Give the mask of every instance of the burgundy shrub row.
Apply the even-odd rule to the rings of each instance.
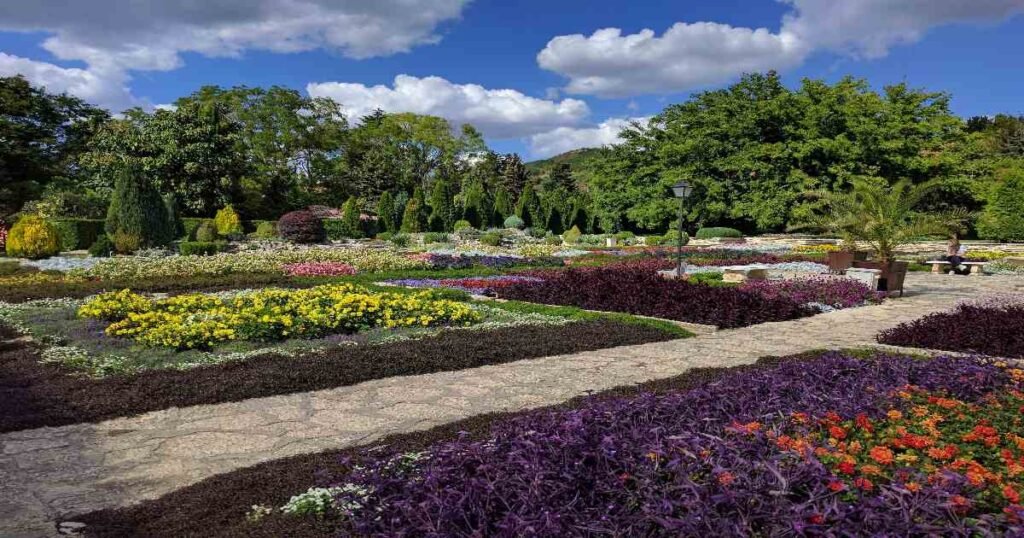
[[[1024,358],[1024,305],[1008,305],[1001,307],[991,307],[963,304],[951,311],[931,314],[917,320],[902,324],[879,334],[878,341],[883,344],[975,353],[1011,358]]]
[[[544,304],[574,306],[592,310],[621,312],[716,326],[722,328],[734,328],[772,321],[790,320],[811,315],[812,311],[793,300],[783,297],[766,297],[761,294],[730,287],[715,287],[665,279],[659,276],[654,269],[664,264],[656,259],[640,262],[631,262],[602,267],[575,268],[559,271],[536,271],[528,274],[542,277],[544,281],[519,283],[498,291],[499,297]]]

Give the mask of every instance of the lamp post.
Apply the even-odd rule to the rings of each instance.
[[[677,252],[677,277],[682,278],[684,274],[684,268],[682,255],[684,219],[684,206],[686,198],[688,198],[692,192],[692,187],[689,182],[682,180],[675,184],[672,188],[675,197],[680,200]]]

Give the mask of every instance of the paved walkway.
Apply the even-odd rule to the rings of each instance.
[[[0,435],[0,536],[48,536],[56,534],[54,521],[80,512],[125,505],[164,494],[212,475],[282,457],[361,444],[393,433],[414,431],[479,414],[546,406],[594,391],[677,375],[691,368],[732,366],[750,363],[765,355],[786,355],[814,349],[871,346],[878,331],[935,311],[946,310],[959,299],[987,293],[1024,291],[1024,279],[1009,277],[953,277],[914,273],[908,277],[908,296],[881,305],[840,311],[796,321],[764,324],[681,340],[601,350],[582,354],[542,358],[467,370],[378,380],[329,390],[167,410],[100,423],[36,429]]]

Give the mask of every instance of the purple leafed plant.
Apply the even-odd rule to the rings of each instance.
[[[787,298],[801,304],[809,304],[813,303],[827,305],[833,308],[849,308],[882,301],[882,296],[859,281],[846,278],[826,278],[818,277],[795,279],[748,281],[741,285],[741,289],[756,293],[766,298]]]
[[[495,290],[507,287],[517,283],[528,282],[539,282],[541,278],[513,275],[501,275],[497,276],[471,277],[450,279],[405,279],[388,281],[387,284],[398,286],[413,287],[440,287],[456,289],[476,294],[493,294]]]
[[[950,311],[931,314],[882,332],[878,336],[878,341],[884,344],[961,352],[977,353],[1008,358],[1024,358],[1024,303],[1014,300],[1002,301],[990,298],[980,303],[963,303]]]
[[[433,446],[424,453],[399,455],[372,451],[345,463],[352,471],[324,482],[347,491],[336,498],[336,506],[345,507],[344,523],[356,535],[391,536],[659,536],[923,535],[964,536],[1021,532],[1005,514],[955,512],[949,508],[954,496],[972,494],[962,479],[926,485],[914,493],[884,484],[869,491],[829,489],[837,477],[810,452],[804,455],[778,449],[773,439],[796,412],[819,418],[832,411],[843,418],[884,416],[899,400],[894,394],[908,384],[963,400],[977,402],[990,392],[1012,387],[1006,371],[968,359],[943,358],[927,361],[889,355],[867,360],[832,353],[811,361],[792,361],[734,374],[685,392],[585,401],[575,410],[537,412],[497,424],[486,440],[462,438]],[[754,435],[738,435],[735,424],[758,424]]]
[[[764,322],[796,319],[814,313],[800,303],[785,297],[765,297],[755,292],[734,288],[704,286],[660,277],[653,267],[660,263],[654,259],[639,262],[616,264],[611,266],[574,268],[561,271],[536,271],[528,274],[541,277],[544,281],[520,283],[497,291],[499,297],[545,304],[566,305],[595,310],[622,312],[730,328],[746,326]]]

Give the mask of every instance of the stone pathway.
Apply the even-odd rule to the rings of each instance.
[[[478,414],[546,406],[594,391],[677,375],[691,368],[742,365],[767,355],[786,355],[815,349],[871,346],[878,331],[935,311],[946,310],[960,299],[990,293],[1024,291],[1024,279],[1009,277],[955,277],[912,273],[907,281],[908,296],[876,306],[844,310],[800,320],[721,331],[689,339],[602,350],[575,355],[550,357],[453,372],[385,379],[328,390],[255,399],[240,402],[170,409],[106,422],[22,431],[0,435],[0,537],[58,535],[54,521],[77,513],[128,504],[158,496],[210,476],[276,458],[361,444],[390,434],[424,429]]]

